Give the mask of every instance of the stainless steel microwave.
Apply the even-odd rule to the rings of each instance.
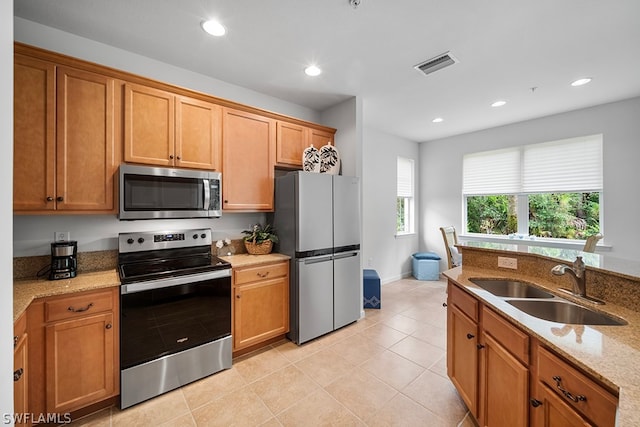
[[[221,216],[221,173],[216,172],[142,166],[122,164],[119,171],[119,220],[125,220],[175,218],[209,218]]]

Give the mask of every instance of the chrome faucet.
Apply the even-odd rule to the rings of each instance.
[[[604,304],[604,302],[586,295],[586,268],[581,256],[577,256],[576,260],[573,262],[573,266],[562,264],[557,265],[551,269],[552,274],[559,276],[563,275],[568,272],[574,280],[573,287],[573,291],[565,288],[560,288],[560,290],[569,293],[574,296],[579,298],[584,299],[596,304]]]

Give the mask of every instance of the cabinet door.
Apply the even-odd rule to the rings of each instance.
[[[120,139],[116,134],[115,79],[98,74],[59,66],[57,71],[56,184],[56,209],[61,210],[85,210],[107,212],[115,212],[114,190],[115,174],[119,159]]]
[[[174,166],[175,142],[174,128],[175,118],[175,100],[174,95],[168,92],[145,86],[127,83],[125,87],[124,161],[129,162],[165,166]]]
[[[176,97],[176,166],[190,168],[212,170],[220,170],[221,164],[221,140],[222,136],[221,121],[222,107],[211,103],[185,97]]]
[[[334,134],[324,131],[316,129],[311,128],[310,130],[308,143],[318,149],[327,144],[334,145]]]
[[[587,427],[592,425],[586,421],[543,383],[538,383],[538,391],[537,396],[540,400],[532,399],[532,406],[535,402],[535,406],[531,410],[532,427]]]
[[[261,281],[234,287],[234,331],[233,338],[235,351],[284,334],[289,331],[289,286],[287,277]]]
[[[116,371],[114,348],[115,340],[113,323],[115,314],[109,312],[66,321],[58,322],[46,326],[46,372],[47,390],[46,394],[47,412],[69,412],[101,400],[114,394],[117,382],[116,377],[120,373]]]
[[[223,188],[223,210],[268,211],[273,211],[274,183],[275,133],[275,121],[256,114],[225,108],[223,112],[223,168],[224,174],[222,182]]]
[[[474,416],[478,417],[478,351],[477,347],[478,325],[470,319],[449,300],[448,305],[447,363],[448,375],[468,408]]]
[[[14,349],[14,414],[19,415],[25,414],[29,412],[28,399],[28,377],[27,360],[28,349],[27,334],[25,333],[19,337]],[[17,418],[15,424],[17,426],[24,426],[31,424],[27,422],[19,422]]]
[[[14,64],[14,134],[13,205],[14,211],[54,210],[55,206],[54,200],[55,190],[55,66],[51,63],[16,54]]]
[[[483,426],[522,426],[527,425],[528,416],[529,374],[528,368],[523,365],[502,346],[489,335],[485,334],[483,338],[483,346],[480,351],[481,370],[480,411],[479,417]]]
[[[309,129],[303,126],[287,122],[277,121],[276,153],[276,163],[288,166],[302,166],[302,153],[307,144]]]

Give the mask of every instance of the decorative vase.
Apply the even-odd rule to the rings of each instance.
[[[246,241],[245,239],[244,243],[246,249],[249,254],[256,255],[263,255],[271,253],[273,245],[273,242],[269,240],[259,243],[255,243],[251,241]]]

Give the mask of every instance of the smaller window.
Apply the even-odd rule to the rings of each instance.
[[[396,235],[406,234],[410,234],[414,232],[414,160],[405,158],[398,157],[397,162],[397,224]]]

